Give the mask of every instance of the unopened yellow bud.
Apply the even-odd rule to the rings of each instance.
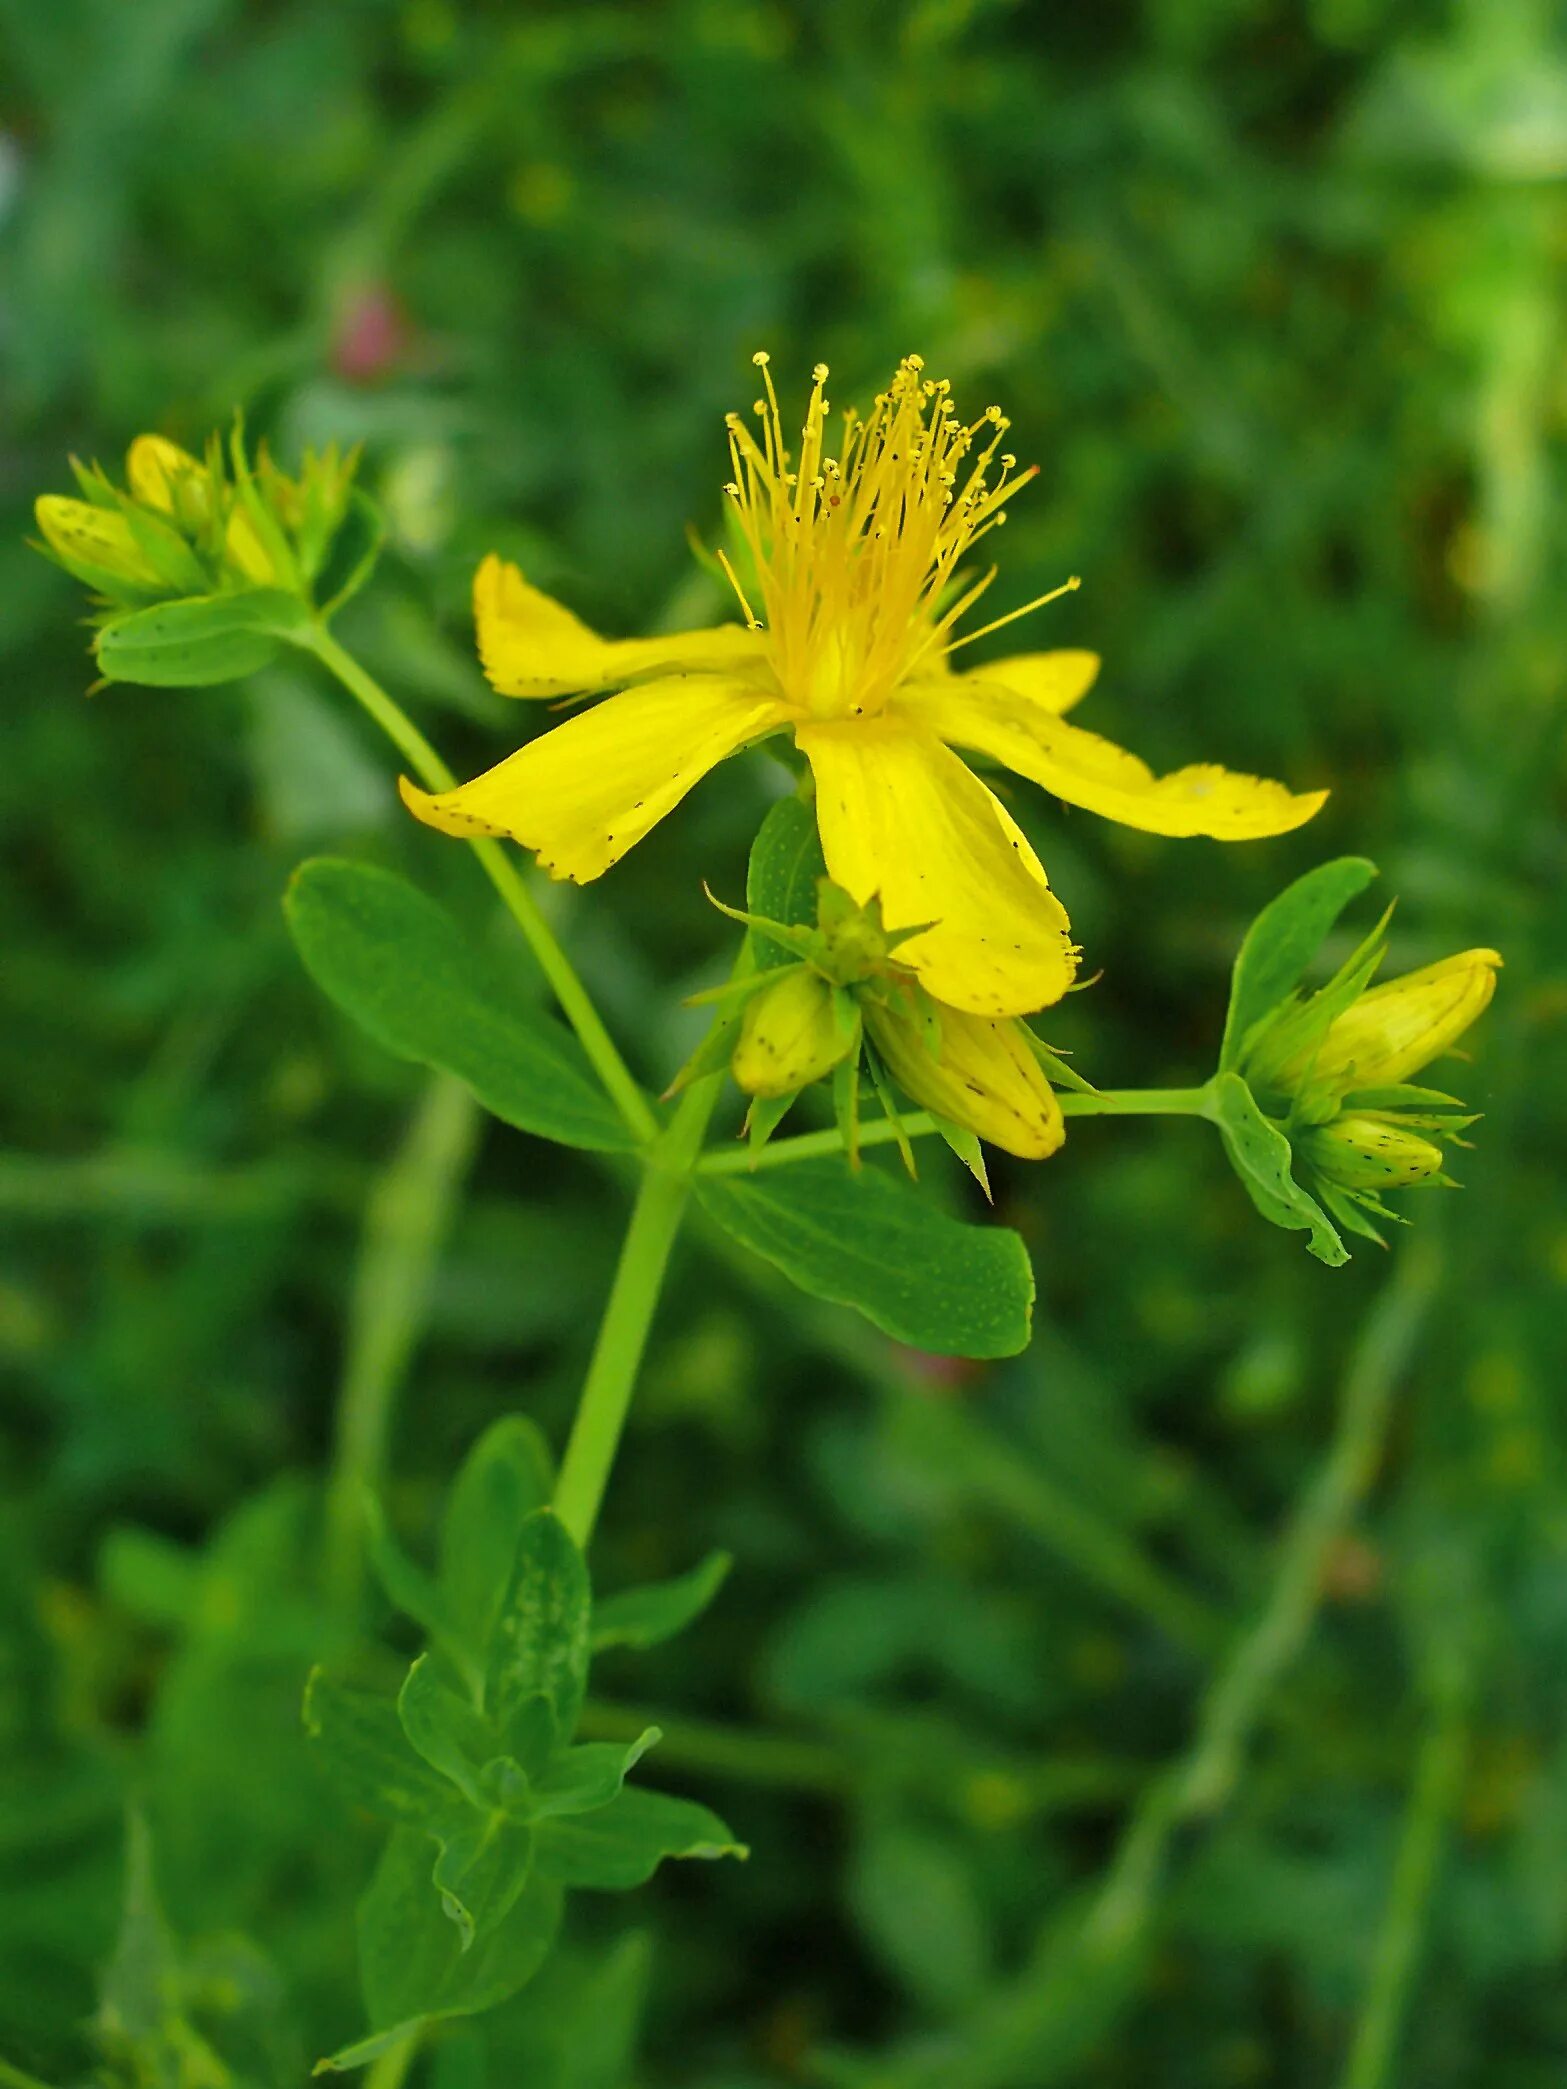
[[[134,499],[166,515],[204,515],[210,496],[208,473],[196,458],[176,444],[156,434],[145,433],[135,438],[127,454],[127,485]]]
[[[913,1100],[991,1144],[1025,1159],[1043,1159],[1058,1149],[1065,1135],[1060,1105],[1016,1020],[991,1020],[942,1006],[935,1009],[940,1048],[933,1052],[926,1033],[911,1011],[867,1004],[866,1021],[871,1040],[897,1082]]]
[[[249,580],[262,586],[275,584],[278,579],[276,566],[250,516],[242,507],[236,506],[229,519],[225,537],[225,553],[230,564]]]
[[[831,986],[815,971],[790,971],[756,993],[746,1005],[740,1037],[732,1059],[732,1074],[741,1089],[752,1096],[775,1098],[790,1095],[831,1072],[850,1051],[854,1038],[839,1027]]]
[[[125,514],[66,496],[44,495],[35,503],[35,516],[41,534],[62,565],[85,584],[107,594],[158,592],[163,578],[138,541]]]
[[[1456,1042],[1490,1003],[1501,958],[1496,951],[1482,948],[1464,952],[1369,990],[1331,1024],[1312,1063],[1302,1059],[1284,1070],[1280,1081],[1287,1087],[1302,1078],[1329,1083],[1341,1089],[1382,1087],[1405,1082]]]
[[[1443,1156],[1440,1147],[1401,1125],[1395,1117],[1370,1114],[1344,1114],[1328,1124],[1298,1135],[1298,1151],[1327,1179],[1347,1189],[1377,1192],[1409,1187],[1442,1174]]]

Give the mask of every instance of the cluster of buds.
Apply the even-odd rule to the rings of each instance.
[[[358,457],[330,448],[317,456],[307,453],[297,480],[283,475],[263,450],[252,468],[238,431],[227,446],[214,434],[202,460],[155,433],[137,436],[126,457],[126,488],[116,487],[101,467],[72,463],[81,498],[45,494],[36,502],[36,518],[48,555],[112,606],[123,609],[197,595],[265,587],[306,595],[325,568],[348,510]]]
[[[829,878],[818,879],[815,927],[784,924],[716,904],[784,959],[697,1000],[737,999],[744,1005],[728,1064],[738,1086],[751,1098],[746,1127],[754,1146],[763,1145],[805,1087],[830,1078],[840,1132],[852,1165],[858,1165],[860,1080],[868,1079],[912,1174],[913,1154],[900,1119],[895,1087],[920,1108],[989,1193],[980,1140],[1025,1159],[1052,1155],[1064,1138],[1063,1116],[1052,1082],[1082,1089],[1086,1085],[1020,1019],[990,1020],[937,1003],[895,953],[921,929],[886,930],[877,899],[862,908]],[[700,1053],[675,1086],[709,1068]]]
[[[143,433],[129,447],[124,488],[99,468],[73,461],[78,496],[44,495],[35,504],[42,551],[97,596],[95,650],[106,679],[164,684],[224,681],[262,664],[287,631],[314,614],[328,614],[364,581],[379,547],[381,528],[375,509],[355,487],[357,453],[307,453],[295,478],[280,471],[263,449],[252,463],[238,427],[226,442],[214,434],[200,459],[159,435]]]
[[[1398,1220],[1382,1199],[1388,1192],[1449,1184],[1444,1152],[1475,1119],[1456,1098],[1413,1083],[1411,1078],[1453,1047],[1490,1002],[1501,957],[1492,949],[1472,949],[1374,987],[1370,983],[1384,956],[1387,916],[1326,985],[1313,994],[1292,994],[1249,1041],[1241,1071],[1264,1109],[1281,1117],[1312,1191],[1339,1222],[1366,1237],[1380,1240],[1372,1219]]]

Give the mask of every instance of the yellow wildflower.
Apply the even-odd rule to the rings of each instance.
[[[585,883],[607,870],[723,758],[770,734],[789,731],[814,772],[822,843],[830,876],[862,905],[878,895],[888,929],[922,928],[899,953],[938,1001],[985,1018],[1028,1013],[1061,998],[1077,962],[1066,915],[1017,823],[953,748],[991,757],[1070,802],[1154,833],[1240,839],[1283,833],[1311,817],[1324,798],[1202,764],[1158,779],[1137,757],[1064,721],[1096,676],[1097,656],[1080,650],[1024,655],[955,674],[948,656],[1013,617],[956,636],[956,627],[994,575],[963,585],[961,562],[1005,517],[1006,500],[1035,473],[1001,450],[1008,423],[994,406],[972,424],[958,420],[946,382],[926,379],[919,357],[907,357],[867,417],[846,414],[835,452],[829,449],[825,366],[817,366],[797,459],[788,449],[765,355],[758,355],[766,395],[756,403],[760,439],[732,415],[730,497],[758,579],[755,608],[726,560],[746,624],[642,640],[606,641],[492,555],[474,584],[480,657],[501,693],[546,699],[619,690],[607,703],[563,723],[469,784],[432,797],[404,783],[404,798],[421,819],[454,835],[506,834],[535,852],[552,875]]]

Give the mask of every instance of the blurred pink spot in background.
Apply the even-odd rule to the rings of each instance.
[[[345,296],[335,322],[330,359],[335,373],[351,383],[370,384],[389,375],[410,347],[412,330],[402,304],[385,284],[373,282],[360,285]]]

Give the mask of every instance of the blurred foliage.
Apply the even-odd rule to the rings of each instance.
[[[499,548],[610,631],[704,617],[719,605],[682,536],[718,526],[722,411],[748,402],[752,348],[862,395],[911,347],[976,407],[998,398],[1043,475],[1010,519],[1001,609],[1081,571],[1036,642],[1099,645],[1108,663],[1092,716],[1162,766],[1205,755],[1335,793],[1304,834],[1243,849],[1158,841],[1015,794],[1101,981],[1053,1019],[1052,1038],[1102,1083],[1196,1079],[1213,1063],[1230,960],[1250,915],[1295,872],[1345,850],[1381,864],[1396,971],[1480,943],[1508,960],[1463,1093],[1485,1116],[1460,1194],[1425,1199],[1413,1276],[1377,1304],[1408,1246],[1329,1272],[1256,1220],[1208,1134],[1183,1124],[1082,1124],[1047,1166],[997,1168],[998,1204],[1030,1241],[1042,1292],[1035,1344],[1010,1364],[941,1371],[687,1241],[594,1560],[607,1587],[677,1574],[720,1545],[738,1565],[713,1611],[668,1650],[603,1657],[597,1732],[657,1713],[661,1780],[718,1805],[755,1857],[578,1910],[542,1985],[431,2053],[431,2084],[624,2082],[732,2089],[785,2080],[1236,2085],[1539,2089],[1567,2064],[1567,1421],[1567,1098],[1563,696],[1567,25],[1551,0],[1129,0],[1078,10],[984,0],[689,0],[459,7],[447,0],[0,0],[0,655],[4,655],[0,1259],[0,2054],[48,2081],[270,2079],[356,2035],[351,1908],[372,1858],[307,1759],[298,1707],[306,1668],[354,1651],[312,1565],[336,1393],[381,1313],[419,1296],[388,1505],[417,1548],[462,1454],[496,1413],[525,1407],[559,1443],[620,1223],[622,1191],[597,1165],[498,1128],[420,1145],[423,1194],[461,1203],[447,1234],[385,1254],[375,1194],[425,1090],[314,993],[285,937],[278,900],[293,862],[317,846],[402,868],[482,930],[490,903],[468,860],[406,820],[369,729],[294,664],[216,692],[111,691],[93,701],[76,590],[24,546],[32,497],[149,427],[192,445],[240,404],[287,464],[303,442],[363,442],[391,553],[343,628],[468,774],[516,731],[472,663],[464,595],[478,555]],[[762,760],[728,769],[600,887],[545,895],[643,1071],[662,1083],[694,1040],[679,994],[712,981],[725,942],[699,880],[735,897],[770,780]],[[136,1952],[154,1953],[167,2010],[133,2052],[122,2030]]]

